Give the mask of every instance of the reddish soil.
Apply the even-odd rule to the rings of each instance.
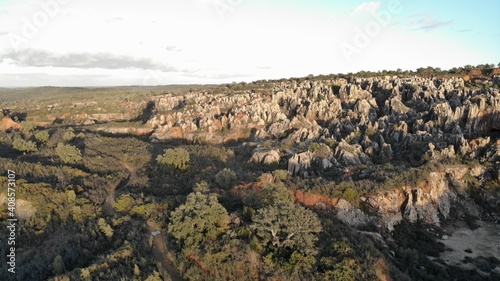
[[[327,196],[299,191],[295,191],[294,194],[296,201],[297,202],[305,206],[311,207],[315,207],[318,203],[322,203],[331,208],[335,207],[337,204],[339,199],[337,198],[331,198]]]
[[[4,117],[0,122],[0,131],[2,131],[12,129],[18,130],[20,126],[19,124],[14,121],[10,118],[8,117]]]

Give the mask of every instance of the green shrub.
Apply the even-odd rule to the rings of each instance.
[[[25,153],[28,152],[33,152],[37,151],[37,147],[35,143],[31,141],[27,141],[23,139],[19,138],[18,138],[13,141],[13,148],[18,151],[21,152]]]
[[[265,186],[262,190],[255,192],[248,192],[243,198],[243,202],[247,208],[248,207],[254,210],[259,209],[273,205],[276,203],[281,202],[293,203],[295,200],[295,198],[291,192],[289,192],[287,188],[283,186],[279,186],[278,184],[270,184]]]
[[[129,194],[122,194],[115,202],[113,205],[114,209],[118,212],[126,212],[130,210],[133,206],[135,203],[135,201],[133,197]]]
[[[355,203],[357,201],[358,197],[358,193],[356,189],[351,187],[348,188],[347,188],[343,191],[342,195],[345,200],[351,203]]]
[[[344,181],[340,183],[339,183],[337,187],[338,189],[341,193],[342,198],[349,202],[353,204],[357,203],[358,197],[360,196],[356,187],[354,183],[350,181]]]
[[[99,218],[98,222],[99,228],[102,233],[104,233],[107,238],[111,238],[113,236],[114,232],[112,228],[109,224],[107,224],[104,218]]]
[[[81,160],[82,159],[82,155],[79,149],[71,145],[67,145],[60,143],[59,143],[56,148],[56,153],[63,163],[68,164],[75,164]]]
[[[227,211],[222,205],[218,203],[216,195],[212,194],[208,195],[197,192],[188,195],[186,202],[171,213],[168,229],[169,233],[173,235],[178,240],[179,244],[186,247],[199,245],[208,239],[214,239],[223,233],[228,229],[229,217]]]
[[[337,143],[334,139],[328,138],[326,140],[325,138],[326,145],[328,145],[331,149],[335,149],[337,145]]]
[[[182,170],[186,170],[188,167],[188,163],[190,160],[190,156],[188,151],[183,148],[177,148],[173,149],[168,149],[164,150],[164,154],[160,155],[158,155],[156,159],[158,163],[159,164],[164,166],[164,167],[177,169]]]
[[[49,139],[49,137],[50,137],[48,132],[46,131],[41,131],[35,134],[36,141],[37,140],[42,143],[46,143]]]
[[[20,123],[20,131],[24,134],[28,134],[32,132],[36,127],[37,126],[33,123],[29,121],[24,121]]]
[[[276,182],[280,182],[283,181],[288,178],[288,171],[286,170],[279,169],[272,172],[272,173]]]
[[[221,188],[228,189],[232,187],[232,186],[235,182],[237,178],[237,175],[231,169],[227,168],[225,168],[217,173],[215,177],[215,181]]]
[[[63,138],[64,141],[68,142],[74,139],[76,135],[72,132],[74,131],[66,131],[68,132],[64,133]]]

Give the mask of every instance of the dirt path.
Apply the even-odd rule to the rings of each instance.
[[[120,160],[120,164],[129,172],[129,176],[124,184],[120,185],[116,187],[111,190],[106,198],[105,203],[106,206],[111,210],[113,210],[113,205],[115,201],[115,194],[117,189],[126,187],[129,183],[131,178],[137,176],[136,174],[136,170],[129,164],[125,162],[121,161]]]
[[[166,271],[169,274],[172,281],[184,281],[181,276],[177,271],[173,263],[171,258],[168,258],[166,248],[166,242],[164,236],[160,234],[153,237],[153,256],[156,261],[160,262],[161,265]],[[117,189],[126,187],[129,183],[131,178],[136,176],[136,169],[129,164],[123,161],[120,161],[121,165],[129,172],[129,176],[127,180],[124,184],[118,186],[111,191],[108,195],[106,199],[105,205],[114,213],[113,205],[115,201],[115,194]],[[155,232],[161,229],[152,221],[147,222],[149,232]]]
[[[167,272],[169,274],[172,281],[182,281],[184,280],[181,276],[177,271],[173,263],[166,250],[166,242],[163,234],[161,233],[153,237],[153,255],[155,259],[160,262],[162,266]],[[159,228],[153,221],[147,221],[149,233],[154,232],[159,230]]]
[[[129,164],[125,162],[121,161],[120,160],[121,165],[128,170],[129,173],[131,177],[136,177],[136,169]]]

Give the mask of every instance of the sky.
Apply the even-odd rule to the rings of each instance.
[[[312,0],[124,0],[117,1],[95,0],[0,0],[0,87],[157,85],[178,84],[213,84],[285,78],[324,74],[403,69],[410,70],[430,66],[448,69],[457,66],[500,63],[500,0],[471,1],[391,0],[368,1]]]

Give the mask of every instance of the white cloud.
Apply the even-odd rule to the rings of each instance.
[[[453,23],[453,20],[451,20],[445,21],[437,18],[432,15],[428,14],[415,14],[417,15],[412,15],[409,19],[408,25],[411,29],[429,31],[439,29],[445,26],[447,26]]]
[[[380,2],[367,2],[357,6],[353,9],[353,13],[355,14],[362,13],[366,13],[373,14],[377,12],[379,10],[380,6]]]

